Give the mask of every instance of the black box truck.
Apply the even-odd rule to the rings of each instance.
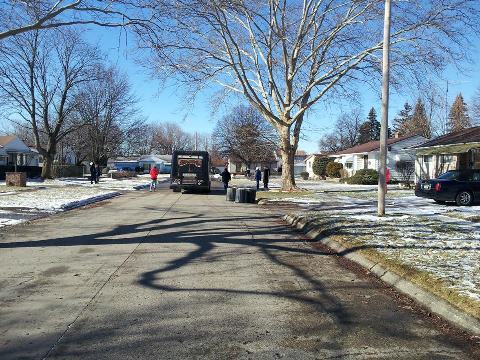
[[[209,170],[210,168],[209,154],[205,151],[174,151],[172,157],[170,184],[170,188],[174,191],[188,190],[195,191],[210,192],[210,187],[211,187]]]

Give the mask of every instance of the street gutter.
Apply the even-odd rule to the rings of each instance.
[[[384,267],[384,265],[370,260],[364,256],[356,252],[349,252],[348,249],[338,242],[329,237],[320,236],[322,230],[315,223],[300,215],[294,215],[290,214],[284,216],[284,220],[291,226],[301,231],[310,239],[315,241],[319,241],[344,257],[356,263],[375,274],[383,281],[412,298],[436,314],[455,325],[464,329],[478,336],[480,335],[480,320],[458,309],[458,308],[436,295],[404,278],[396,273]]]

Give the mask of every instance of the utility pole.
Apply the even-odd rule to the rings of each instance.
[[[385,198],[387,187],[386,181],[387,153],[388,121],[389,99],[389,59],[390,38],[391,16],[391,0],[385,0],[384,25],[383,53],[382,76],[382,103],[381,116],[380,150],[379,169],[378,198],[378,216],[385,216]]]
[[[194,134],[194,150],[197,151],[198,149],[198,135],[196,131]]]

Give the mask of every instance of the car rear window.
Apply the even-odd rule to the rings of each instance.
[[[457,180],[459,176],[459,171],[449,171],[445,173],[439,176],[438,175],[438,179],[453,180]]]

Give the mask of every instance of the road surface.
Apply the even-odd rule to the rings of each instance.
[[[344,266],[327,251],[316,250],[285,226],[275,211],[251,204],[233,204],[226,201],[219,190],[209,195],[174,193],[164,188],[154,193],[143,191],[128,194],[97,205],[60,214],[25,225],[2,229],[0,236],[0,359],[7,359],[278,359],[469,359],[479,354],[468,352],[462,342],[449,336],[433,323],[393,297],[376,282]]]

